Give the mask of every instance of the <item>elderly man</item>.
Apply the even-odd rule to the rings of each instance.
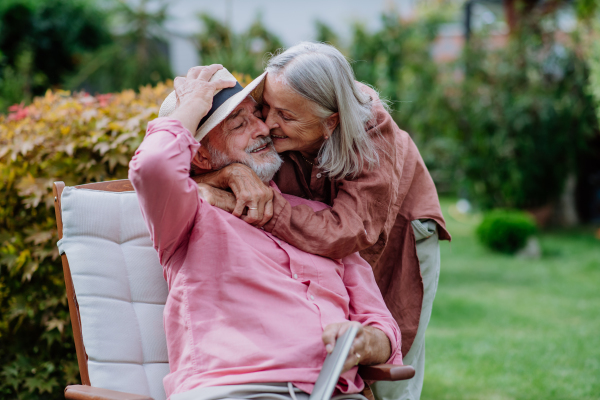
[[[352,324],[360,326],[337,387],[340,398],[365,398],[358,394],[364,387],[355,365],[389,362],[401,364],[399,328],[386,307],[374,279],[370,266],[357,253],[337,261],[304,252],[206,202],[199,194],[196,183],[190,177],[190,171],[216,170],[234,162],[246,164],[277,191],[271,180],[281,163],[269,136],[269,130],[261,119],[258,105],[249,94],[260,89],[264,74],[244,89],[219,65],[192,68],[186,77],[175,80],[176,98],[170,95],[161,108],[161,117],[149,123],[146,136],[130,163],[129,176],[138,195],[141,209],[169,285],[169,295],[163,315],[171,370],[163,382],[170,400],[243,398],[306,399],[313,388],[326,354],[331,351],[336,339]],[[325,208],[324,204],[285,195],[292,204],[305,204],[316,210]]]

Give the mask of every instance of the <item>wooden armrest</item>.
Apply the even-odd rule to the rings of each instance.
[[[380,365],[366,366],[360,366],[358,372],[362,379],[369,381],[393,381],[406,380],[411,378],[415,375],[415,371],[413,367],[409,365],[379,364]]]
[[[65,388],[65,398],[71,400],[153,400],[152,398],[147,396],[116,391],[84,385],[70,385]]]

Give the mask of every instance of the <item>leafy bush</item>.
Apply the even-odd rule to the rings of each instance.
[[[35,98],[30,106],[16,105],[9,115],[0,115],[0,259],[0,398],[39,399],[57,399],[63,397],[62,391],[65,385],[79,382],[78,370],[69,319],[62,269],[56,246],[57,238],[51,186],[54,181],[63,180],[68,185],[127,177],[128,162],[143,138],[147,122],[156,117],[161,102],[172,89],[171,85],[160,84],[155,87],[141,87],[139,94],[129,89],[119,94],[92,96],[82,93],[72,95],[65,91],[47,92],[44,97]]]
[[[538,26],[523,27],[519,35],[513,35],[504,47],[491,50],[487,37],[474,38],[465,51],[463,62],[465,66],[465,78],[455,86],[456,95],[450,100],[454,111],[457,137],[462,147],[460,166],[466,177],[465,184],[473,199],[484,208],[533,208],[543,206],[556,200],[561,195],[568,174],[578,174],[578,161],[586,151],[588,140],[598,132],[592,97],[587,92],[589,71],[581,55],[577,35],[560,34],[554,31],[544,31]]]
[[[537,229],[534,219],[528,214],[522,211],[497,209],[490,212],[485,215],[483,220],[478,227],[476,232],[479,239],[484,245],[493,250],[500,252],[512,254],[524,247],[529,237],[535,233]]]

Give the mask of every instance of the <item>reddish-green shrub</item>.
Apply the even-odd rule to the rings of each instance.
[[[62,398],[62,390],[66,384],[79,382],[79,378],[65,293],[62,269],[56,246],[57,238],[51,187],[54,181],[62,180],[68,185],[97,181],[126,178],[129,160],[142,140],[148,121],[156,117],[161,102],[172,89],[171,83],[150,87],[142,87],[139,93],[128,91],[116,94],[92,96],[82,93],[71,95],[68,91],[47,92],[45,96],[37,98],[28,106],[14,105],[8,115],[0,115],[0,286],[0,398],[41,399]]]

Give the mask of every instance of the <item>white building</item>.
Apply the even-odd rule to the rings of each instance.
[[[246,30],[259,15],[267,29],[280,37],[286,47],[304,40],[315,40],[315,20],[320,20],[332,28],[343,40],[349,38],[351,22],[360,21],[369,29],[375,30],[380,27],[382,13],[394,11],[405,17],[409,17],[413,12],[416,0],[304,0],[300,1],[284,0],[178,0],[170,3],[168,9],[170,18],[166,26],[169,32],[175,33],[169,40],[171,66],[175,75],[184,75],[189,68],[199,64],[198,53],[193,41],[188,38],[202,30],[198,14],[207,13],[223,21],[235,31],[240,32]]]

